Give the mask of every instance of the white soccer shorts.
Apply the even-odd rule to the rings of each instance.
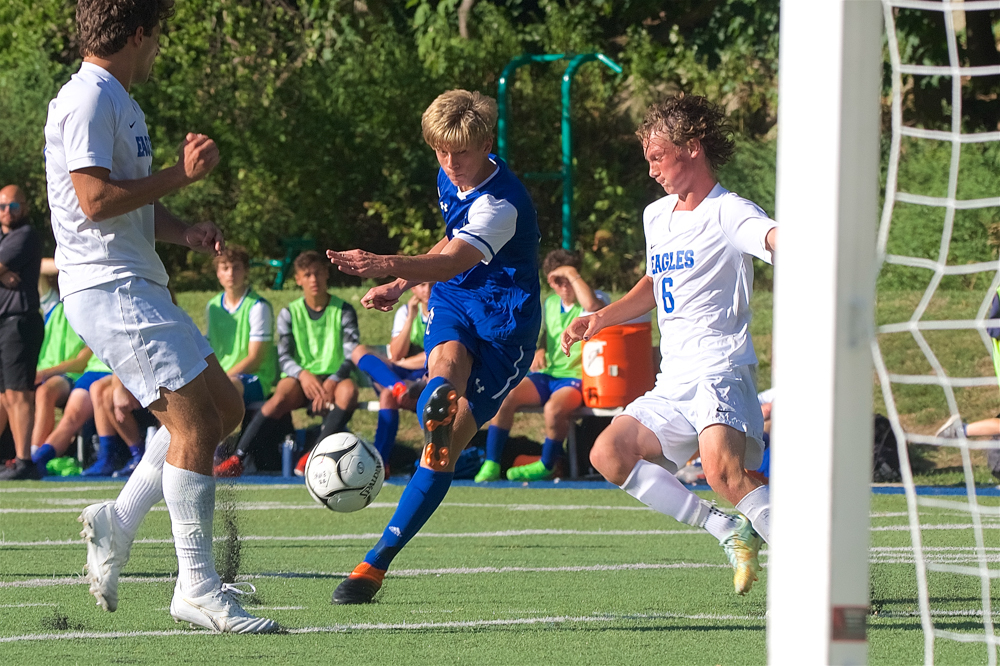
[[[98,357],[112,369],[126,387],[145,408],[159,398],[161,387],[175,392],[190,382],[208,367],[205,359],[214,351],[186,312],[173,303],[167,287],[140,278],[129,277],[70,294],[64,300],[64,311],[72,327]]]
[[[675,386],[657,386],[628,405],[622,415],[631,416],[657,436],[665,458],[675,468],[668,471],[674,472],[685,465],[698,449],[698,435],[708,425],[723,424],[747,434],[747,443],[744,463],[747,469],[756,469],[760,466],[764,449],[763,440],[763,418],[756,395],[755,366],[738,366],[728,372],[706,377],[696,382]]]

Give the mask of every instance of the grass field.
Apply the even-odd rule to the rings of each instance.
[[[174,623],[168,612],[176,563],[165,508],[159,504],[143,523],[122,583],[119,611],[110,615],[96,607],[80,577],[85,554],[75,517],[86,504],[116,496],[120,483],[24,483],[0,488],[0,657],[5,664],[104,663],[135,664],[159,663],[490,664],[764,664],[766,569],[754,590],[745,598],[733,594],[731,570],[714,538],[646,509],[617,489],[454,487],[419,536],[400,555],[374,605],[340,608],[329,603],[331,592],[377,538],[402,490],[397,484],[384,487],[374,506],[354,514],[334,514],[311,502],[301,485],[219,485],[216,556],[221,568],[258,587],[247,603],[259,614],[277,619],[289,634],[270,636],[213,636]],[[872,664],[923,664],[922,639],[905,503],[901,496],[872,496],[870,658]],[[979,577],[931,572],[930,593],[937,628],[967,634],[984,631]],[[930,561],[975,566],[969,514],[929,506],[922,509],[923,538]],[[936,664],[986,664],[985,646],[937,639]],[[1000,518],[985,517],[989,561],[1000,560]],[[240,541],[232,541],[226,517],[237,525]],[[992,598],[995,622],[1000,595],[995,584]],[[1000,498],[987,497],[981,503],[996,507]]]

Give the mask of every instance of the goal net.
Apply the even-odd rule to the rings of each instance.
[[[768,564],[768,657],[771,664],[856,664],[868,661],[868,629],[923,628],[923,662],[997,663],[1000,556],[1000,503],[985,459],[1000,440],[970,435],[983,432],[982,423],[949,437],[934,434],[951,418],[975,422],[1000,412],[989,330],[1000,326],[988,313],[1000,282],[997,267],[1000,226],[1000,63],[995,62],[1000,0],[783,0],[781,4],[776,215],[780,229],[775,267],[772,381],[777,392],[771,467],[771,537]],[[904,499],[872,493],[872,404],[892,422]],[[896,658],[917,662],[916,653]]]
[[[877,381],[876,404],[880,396],[897,440],[902,484],[905,490],[910,545],[873,552],[873,582],[877,582],[879,562],[915,564],[916,611],[888,611],[918,613],[923,628],[924,662],[932,665],[943,641],[984,643],[983,663],[996,664],[999,639],[995,626],[1000,554],[1000,509],[995,497],[983,497],[985,484],[995,485],[986,468],[987,449],[1000,447],[996,438],[966,438],[959,427],[950,438],[932,434],[950,417],[972,422],[1000,413],[1000,394],[991,358],[993,343],[987,329],[1000,327],[1000,322],[987,318],[1000,281],[996,256],[996,234],[1000,224],[1000,136],[996,123],[1000,99],[985,93],[986,81],[999,90],[1000,64],[977,64],[969,57],[973,28],[989,27],[1000,1],[882,0],[887,58],[891,68],[890,119],[883,118],[883,203],[877,238],[878,282],[875,337],[872,346]],[[918,490],[923,476],[943,467],[953,470],[951,481],[965,486],[952,495],[930,495]],[[941,538],[947,529],[963,531],[961,546]],[[992,103],[992,127],[981,122],[983,105]]]

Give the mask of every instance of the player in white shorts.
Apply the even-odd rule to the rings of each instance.
[[[576,319],[565,332],[562,341],[564,351],[608,326],[617,325],[656,308],[661,337],[661,368],[653,389],[630,404],[597,439],[589,457],[594,467],[608,479],[651,508],[689,524],[703,527],[719,539],[735,570],[734,583],[737,593],[746,594],[758,576],[757,551],[768,536],[769,490],[747,474],[745,467],[756,468],[761,462],[763,421],[755,387],[756,358],[749,332],[751,316],[749,306],[753,280],[751,255],[771,263],[776,240],[776,225],[758,206],[722,188],[714,172],[731,157],[734,147],[722,111],[703,97],[673,97],[650,107],[638,132],[652,177],[668,195],[645,208],[643,219],[646,242],[646,274],[624,298],[592,315]],[[699,449],[706,477],[713,490],[735,505],[741,515],[729,516],[695,495],[673,476]]]
[[[222,583],[214,568],[212,541],[215,484],[212,475],[213,450],[222,437],[239,425],[243,414],[242,401],[192,320],[170,300],[165,269],[154,249],[155,239],[217,254],[222,250],[222,234],[212,222],[188,225],[169,213],[158,199],[207,176],[220,159],[215,142],[202,134],[187,134],[177,165],[152,173],[152,149],[143,113],[128,91],[132,84],[146,82],[158,51],[161,24],[172,12],[173,0],[79,0],[76,15],[83,64],[50,104],[45,129],[46,172],[52,225],[57,245],[55,256],[67,319],[95,354],[112,369],[128,390],[164,424],[116,501],[91,505],[82,512],[90,589],[102,607],[113,612],[118,606],[117,582],[142,517],[161,499],[165,500],[170,516],[179,570],[170,612],[175,619],[221,632],[258,633],[278,629],[273,621],[248,615],[234,598],[241,591]]]

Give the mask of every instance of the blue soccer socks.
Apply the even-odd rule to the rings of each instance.
[[[541,461],[548,470],[552,470],[557,460],[563,456],[563,442],[554,440],[547,437],[543,444],[541,457]]]
[[[395,409],[380,409],[378,413],[378,420],[375,435],[374,447],[375,446],[382,458],[384,463],[388,463],[393,449],[399,426],[399,411]]]
[[[503,429],[496,426],[490,425],[487,432],[486,453],[486,459],[493,462],[500,463],[503,451],[509,436],[509,430]]]
[[[435,472],[423,467],[419,467],[402,493],[396,510],[378,543],[369,551],[364,560],[368,564],[383,571],[387,569],[396,555],[421,528],[440,504],[449,489],[454,476],[453,472]]]
[[[362,371],[369,375],[374,382],[385,388],[391,388],[401,380],[382,359],[372,354],[366,354],[360,358],[357,367]]]

